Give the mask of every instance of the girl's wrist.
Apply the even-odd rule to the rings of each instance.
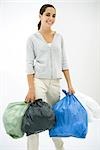
[[[70,83],[68,83],[68,88],[72,87],[72,84]]]
[[[33,90],[35,88],[33,86],[29,86],[29,90]]]

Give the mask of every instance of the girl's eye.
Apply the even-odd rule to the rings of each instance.
[[[46,14],[46,16],[50,17],[50,14]],[[56,15],[55,14],[51,17],[55,18]]]
[[[46,16],[50,16],[50,14],[46,14]]]
[[[55,18],[55,15],[53,15],[53,18]]]

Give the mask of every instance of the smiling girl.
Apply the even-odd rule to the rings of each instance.
[[[40,9],[39,15],[40,21],[38,25],[38,31],[30,36],[27,42],[27,77],[29,89],[25,99],[26,102],[33,102],[37,99],[41,98],[45,101],[52,105],[58,101],[59,101],[60,93],[60,80],[62,77],[62,73],[63,73],[66,80],[67,86],[68,84],[68,90],[71,94],[75,92],[72,85],[70,77],[69,69],[66,56],[66,53],[64,49],[64,44],[62,35],[51,29],[52,25],[55,23],[56,15],[56,10],[54,6],[50,4],[44,4]],[[39,148],[39,134],[33,134],[29,136],[28,135],[27,150],[38,150]],[[59,138],[55,138],[53,137],[52,139],[54,143],[56,150],[64,150],[63,141]]]

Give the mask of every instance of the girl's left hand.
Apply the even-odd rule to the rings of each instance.
[[[69,93],[74,94],[75,92],[75,91],[71,85],[69,88],[68,86],[68,91]]]

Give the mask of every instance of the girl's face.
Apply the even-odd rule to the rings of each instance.
[[[45,27],[46,29],[46,27],[50,27],[54,24],[56,15],[56,10],[54,8],[50,7],[48,7],[47,9],[46,7],[45,13],[44,11],[43,15],[40,15],[41,25]]]

